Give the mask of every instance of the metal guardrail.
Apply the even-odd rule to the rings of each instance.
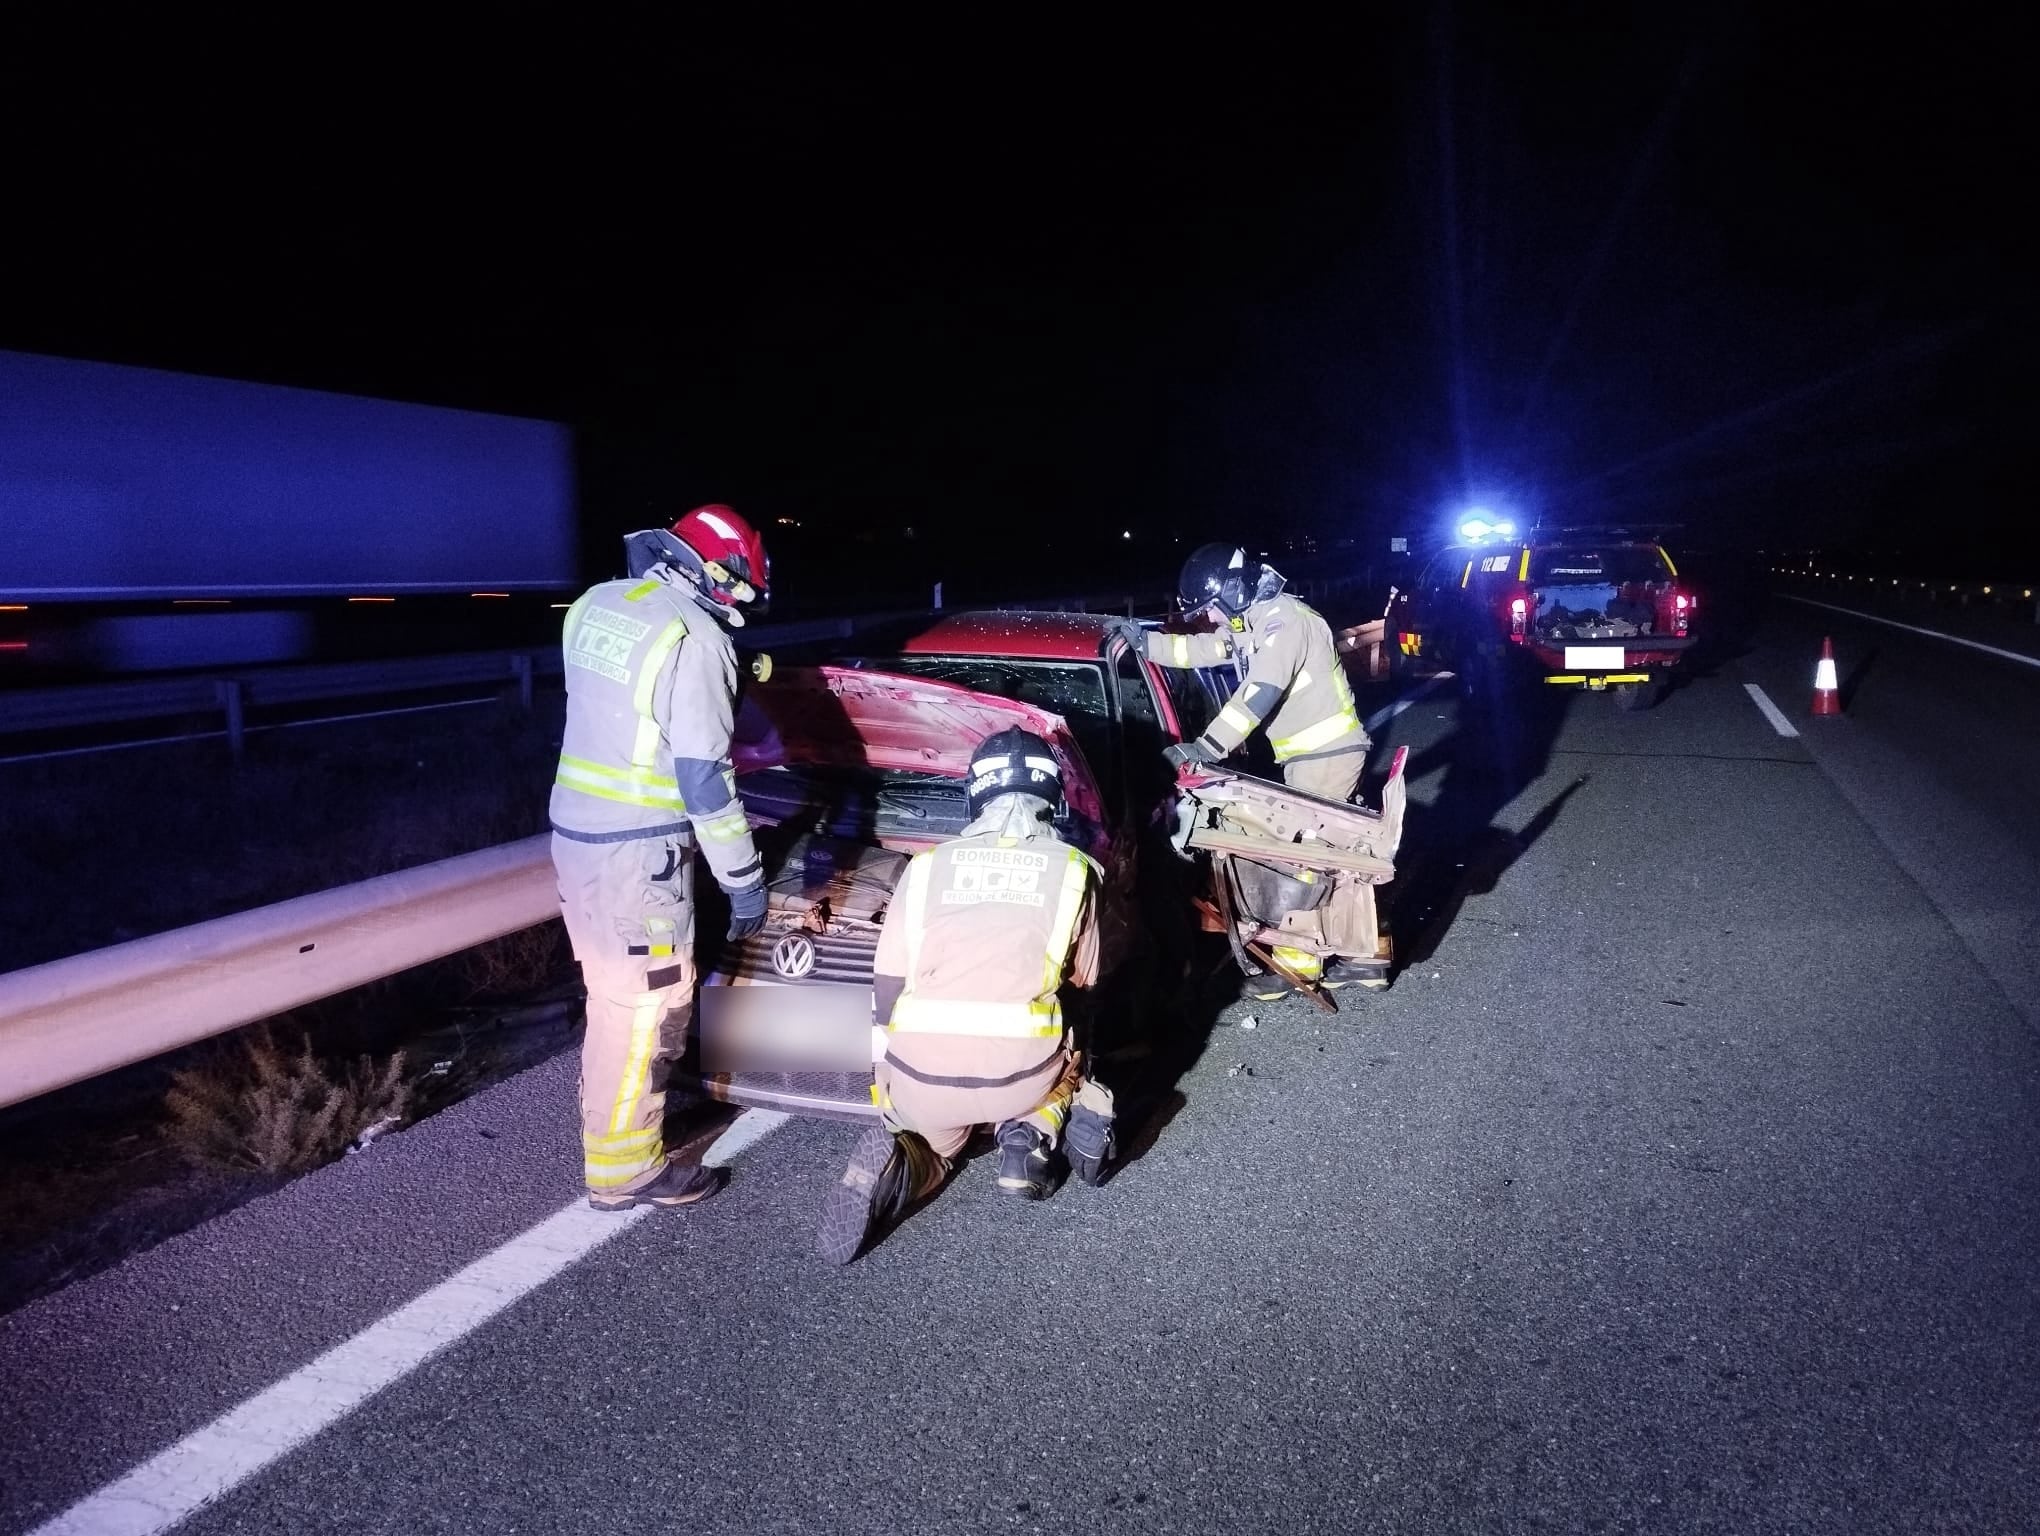
[[[537,684],[563,671],[558,648],[550,647],[247,669],[224,674],[0,691],[0,736],[81,729],[146,721],[182,720],[205,723],[192,729],[223,734],[237,757],[244,746],[249,711],[308,703],[394,698],[454,687],[516,688],[521,707],[532,708]],[[872,628],[917,619],[934,619],[969,609],[937,606],[751,627],[738,634],[747,650],[849,638]],[[1077,612],[1159,612],[1169,599],[1159,592],[1100,594],[1011,606]],[[1353,580],[1329,579],[1291,584],[1301,596],[1322,600],[1356,584]]]
[[[0,976],[0,1106],[9,1105],[383,978],[556,917],[560,906],[546,836],[542,835]]]

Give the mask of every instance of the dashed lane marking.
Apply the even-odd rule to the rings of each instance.
[[[1407,694],[1378,710],[1365,721],[1363,727],[1369,736],[1373,736],[1391,721],[1453,676],[1451,672],[1441,672],[1425,680]]]
[[[1744,688],[1776,732],[1782,737],[1795,738],[1800,734],[1759,685],[1745,682]]]

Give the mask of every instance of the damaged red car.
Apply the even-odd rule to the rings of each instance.
[[[1383,812],[1330,804],[1221,767],[1176,775],[1162,749],[1201,730],[1238,681],[1226,667],[1206,673],[1160,669],[1129,649],[1102,615],[1024,612],[957,615],[823,665],[785,668],[748,690],[739,714],[732,762],[766,872],[770,906],[765,931],[705,962],[694,1035],[675,1082],[727,1101],[841,1118],[872,1115],[870,981],[883,912],[912,854],[964,829],[964,781],[972,747],[991,732],[1019,726],[1048,740],[1065,774],[1058,835],[1089,852],[1103,867],[1102,976],[1088,1007],[1100,1037],[1129,1037],[1155,1024],[1149,1004],[1170,991],[1200,927],[1226,934],[1244,970],[1286,974],[1285,955],[1344,955],[1387,972],[1390,951],[1377,923],[1372,888],[1390,878],[1401,821],[1400,753],[1383,794]]]

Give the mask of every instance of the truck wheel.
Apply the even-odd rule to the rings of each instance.
[[[1616,684],[1613,690],[1617,709],[1628,711],[1639,711],[1648,709],[1658,701],[1662,686],[1656,681],[1651,682]]]

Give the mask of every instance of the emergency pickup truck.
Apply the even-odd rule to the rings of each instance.
[[[1466,537],[1440,550],[1422,567],[1412,590],[1396,593],[1385,619],[1393,666],[1405,672],[1449,669],[1473,686],[1480,677],[1511,667],[1532,667],[1546,684],[1612,692],[1619,709],[1644,709],[1654,703],[1691,646],[1698,600],[1660,544],[1619,531],[1550,528],[1520,540],[1488,533]]]

